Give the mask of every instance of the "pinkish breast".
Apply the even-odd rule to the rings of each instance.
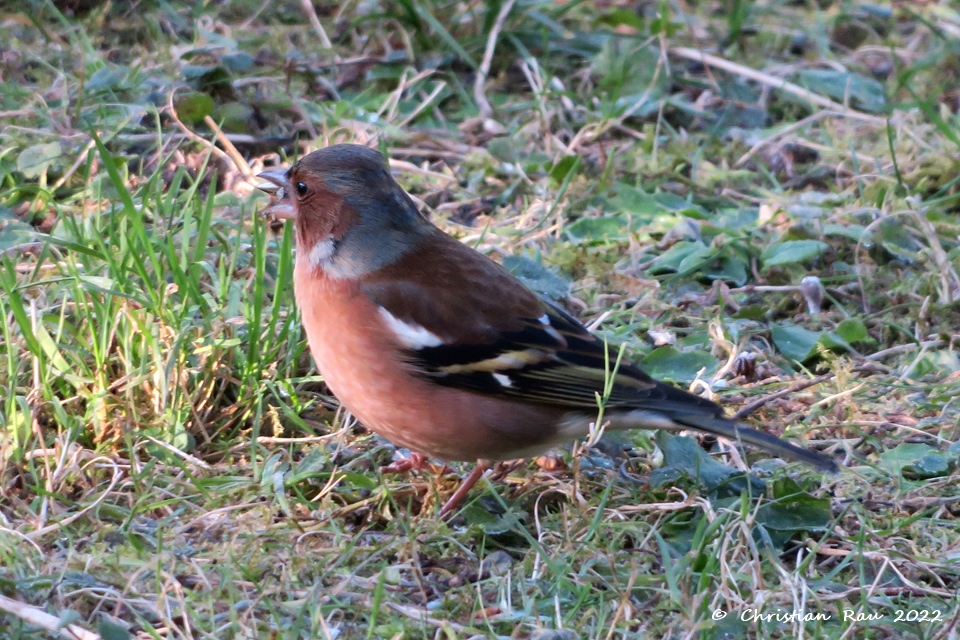
[[[311,351],[327,384],[343,405],[366,426],[397,445],[445,460],[510,459],[539,453],[558,443],[555,424],[561,412],[554,408],[486,396],[439,385],[419,375],[403,360],[395,339],[374,305],[362,293],[357,283],[326,278],[310,272],[298,260],[295,275],[295,291]]]

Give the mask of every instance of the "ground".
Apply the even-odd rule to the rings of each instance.
[[[960,372],[960,220],[960,13],[948,0],[867,4],[826,0],[389,1],[333,2],[39,0],[0,8],[0,381],[0,637],[23,638],[82,632],[105,638],[958,638]],[[311,363],[292,295],[292,230],[257,216],[266,203],[254,174],[339,141],[374,145],[390,155],[397,179],[438,226],[508,266],[530,286],[564,305],[650,373],[715,399],[749,424],[824,452],[843,466],[835,476],[694,436],[639,433],[515,465],[497,482],[482,482],[453,521],[441,522],[435,512],[470,466],[384,477],[378,469],[401,453],[342,414]]]

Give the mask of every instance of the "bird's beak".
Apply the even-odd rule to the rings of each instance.
[[[261,215],[273,217],[286,220],[295,218],[295,210],[287,196],[286,189],[288,182],[288,171],[284,169],[272,169],[259,174],[258,178],[268,181],[256,187],[272,196],[278,200],[261,211]]]

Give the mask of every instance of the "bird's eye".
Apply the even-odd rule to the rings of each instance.
[[[297,182],[295,186],[296,192],[299,198],[303,198],[307,194],[309,190],[307,186],[304,182]]]

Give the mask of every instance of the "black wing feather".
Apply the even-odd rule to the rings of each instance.
[[[633,365],[625,362],[617,363],[618,351],[594,336],[578,321],[558,306],[545,301],[545,318],[523,318],[523,329],[516,331],[498,332],[496,339],[486,344],[447,344],[419,349],[410,353],[410,363],[437,384],[578,409],[596,410],[598,393],[602,397],[609,377],[613,376],[613,383],[607,406],[625,405],[635,408],[652,395],[660,399],[663,395],[655,392],[659,384]]]

